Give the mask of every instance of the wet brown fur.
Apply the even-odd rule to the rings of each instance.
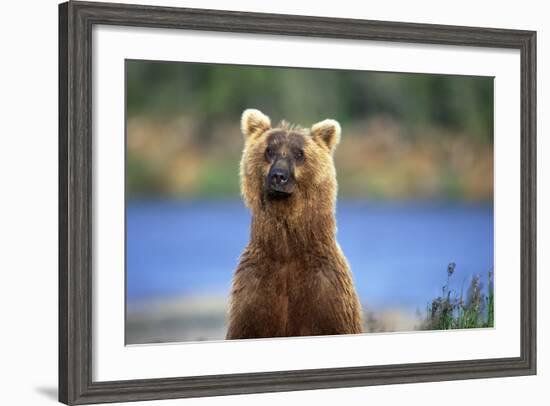
[[[245,141],[241,164],[241,188],[244,201],[252,213],[250,241],[243,253],[233,279],[227,339],[345,334],[362,333],[361,310],[347,262],[335,238],[336,228],[334,215],[337,186],[332,154],[339,140],[340,127],[336,122],[327,120],[307,129],[291,126],[284,122],[272,129],[269,119],[257,110],[246,110],[242,124]],[[276,137],[280,143],[283,153],[290,153],[290,149],[302,147],[305,159],[294,166],[295,187],[291,196],[283,200],[271,200],[265,195],[264,184],[270,166],[265,156],[267,146]]]

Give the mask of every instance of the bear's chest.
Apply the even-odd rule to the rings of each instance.
[[[309,266],[301,262],[296,261],[278,265],[272,274],[273,278],[270,284],[273,288],[272,292],[275,297],[270,302],[273,307],[272,312],[273,317],[280,320],[286,336],[292,336],[313,334],[316,328],[320,323],[326,310],[327,304],[334,293],[331,288],[334,284],[330,277],[330,273],[325,270]]]

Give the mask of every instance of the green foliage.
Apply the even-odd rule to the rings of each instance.
[[[133,60],[126,63],[127,143],[127,193],[132,197],[238,198],[238,166],[242,146],[239,131],[240,115],[245,108],[255,107],[266,112],[275,123],[281,119],[307,126],[325,118],[335,118],[343,125],[345,136],[335,157],[338,173],[339,197],[379,199],[441,199],[486,201],[492,199],[493,78],[485,77],[316,69],[246,66]]]
[[[154,195],[162,192],[161,188],[162,182],[162,177],[159,173],[158,169],[145,160],[137,159],[130,154],[129,153],[126,163],[126,169],[127,189],[131,194],[135,194],[134,191],[139,191],[141,195]]]
[[[205,165],[199,176],[197,195],[208,198],[230,196],[234,196],[239,194],[239,184],[237,176],[235,174],[237,170],[230,171],[227,169],[231,167],[231,163],[217,162],[212,162],[212,163]],[[236,167],[234,161],[232,167]]]
[[[246,107],[254,107],[266,111],[275,119],[281,118],[306,125],[326,117],[336,117],[344,124],[378,114],[388,115],[411,126],[439,126],[468,133],[478,141],[491,142],[493,129],[493,79],[488,77],[477,77],[449,75],[389,73],[364,71],[264,67],[208,64],[140,61],[128,61],[126,66],[127,80],[127,107],[129,116],[140,115],[168,116],[182,114],[190,115],[200,122],[200,127],[207,128],[209,122],[217,120],[235,120]],[[208,133],[202,132],[201,139],[208,139]]]
[[[455,268],[455,264],[451,263],[448,267],[447,272],[447,281],[442,290],[442,295],[437,297],[428,305],[426,318],[421,328],[425,330],[435,330],[458,329],[490,327],[494,327],[494,301],[493,272],[488,272],[488,278],[487,295],[483,290],[483,286],[479,274],[472,277],[465,299],[462,290],[458,292],[450,288],[450,280]]]

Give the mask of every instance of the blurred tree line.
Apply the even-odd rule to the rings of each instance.
[[[127,104],[129,116],[144,114],[162,116],[170,116],[185,113],[194,117],[204,126],[211,122],[237,119],[245,108],[254,107],[260,109],[273,118],[282,118],[305,125],[311,124],[325,117],[335,117],[344,125],[348,122],[377,114],[384,113],[416,126],[441,126],[465,132],[480,141],[492,142],[493,128],[493,78],[451,75],[411,74],[313,69],[296,69],[247,66],[129,61],[127,72]],[[208,141],[209,132],[200,133],[201,140]]]
[[[274,123],[282,119],[305,126],[329,117],[336,119],[342,124],[345,137],[361,137],[367,134],[365,125],[372,119],[384,117],[391,123],[397,123],[403,130],[397,132],[404,142],[414,142],[419,138],[430,137],[439,132],[449,138],[458,137],[465,139],[471,151],[485,146],[492,149],[493,135],[493,78],[449,75],[391,73],[360,71],[265,67],[167,62],[127,61],[126,70],[127,114],[129,122],[128,131],[128,172],[130,194],[156,194],[202,196],[213,188],[223,189],[219,194],[235,194],[236,183],[228,190],[224,190],[223,178],[218,182],[215,177],[227,177],[227,170],[233,171],[241,146],[241,141],[228,134],[223,144],[227,154],[204,153],[209,146],[219,144],[225,133],[237,132],[241,113],[246,108],[257,108],[269,115]],[[179,170],[178,165],[166,167],[160,152],[152,158],[151,142],[144,143],[145,129],[149,125],[149,137],[177,149],[191,151],[204,162],[208,161],[211,170],[203,177],[199,176],[194,180],[166,180],[168,170]],[[185,145],[167,141],[169,131],[184,134]],[[384,196],[396,182],[390,180],[388,186],[383,186],[379,195]],[[456,170],[451,175],[453,182],[461,184],[460,175]],[[177,160],[177,156],[165,149],[166,159]],[[179,123],[176,130],[164,128],[171,123]],[[134,135],[142,141],[133,144],[131,139]],[[208,190],[196,183],[206,182]],[[348,190],[344,179],[344,194]],[[435,196],[447,193],[438,191]]]

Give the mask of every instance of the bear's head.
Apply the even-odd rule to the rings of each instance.
[[[288,216],[319,212],[323,211],[333,213],[335,205],[337,187],[333,153],[340,139],[341,129],[337,121],[329,119],[319,122],[308,129],[290,125],[284,122],[273,128],[269,118],[257,109],[244,110],[241,121],[241,127],[245,142],[240,169],[242,194],[246,205],[255,213],[268,210],[272,213],[283,213]]]

